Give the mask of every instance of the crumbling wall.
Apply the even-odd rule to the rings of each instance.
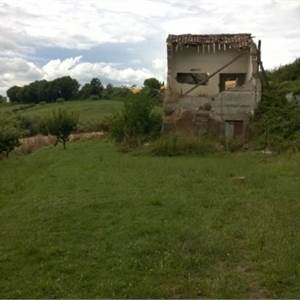
[[[214,53],[198,53],[196,49],[190,48],[175,51],[174,48],[170,55],[168,62],[170,65],[170,69],[168,81],[168,84],[173,93],[182,94],[186,91],[191,88],[191,85],[178,83],[176,80],[176,74],[182,72],[187,73],[193,71],[201,73],[212,73],[238,55],[239,51],[233,49],[225,51],[217,51]],[[210,97],[219,93],[219,74],[209,80],[208,84],[201,86],[191,93],[192,96],[206,95]],[[245,73],[249,79],[249,55],[245,55],[223,70],[222,73]]]
[[[258,50],[249,33],[239,35],[196,35],[170,36],[167,41],[168,61],[168,85],[164,102],[164,122],[163,131],[168,132],[181,132],[185,134],[199,134],[207,132],[211,132],[223,135],[227,132],[241,133],[245,136],[249,121],[254,112],[261,97],[261,85],[258,76]],[[194,72],[207,75],[209,79],[207,83],[197,86],[192,90],[193,85],[176,81],[176,77],[179,72],[186,73]],[[245,75],[244,84],[231,89],[223,90],[227,74]],[[227,126],[233,126],[233,130],[225,130]]]
[[[259,81],[251,81],[253,80],[247,82],[244,86],[238,87],[229,91],[224,91],[214,96],[187,96],[183,97],[172,93],[167,93],[164,105],[164,132],[180,132],[186,134],[196,135],[209,132],[222,135],[224,134],[224,125],[226,121],[243,121],[244,127],[244,135],[245,135],[250,119],[253,114],[258,102],[260,98],[260,89],[256,90]]]

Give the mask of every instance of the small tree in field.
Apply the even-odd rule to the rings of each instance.
[[[70,134],[77,129],[79,118],[78,114],[77,114],[73,112],[68,112],[64,110],[60,109],[59,110],[52,112],[51,116],[49,117],[47,121],[47,125],[48,133],[56,137],[56,141],[55,146],[59,143],[63,144],[64,149],[66,149],[66,144],[69,139]]]
[[[20,145],[19,139],[21,135],[21,132],[17,122],[16,119],[7,114],[2,113],[1,115],[0,113],[0,154],[5,153],[7,158],[8,157],[10,152],[16,147]]]
[[[113,116],[112,121],[112,128],[111,133],[112,137],[116,142],[126,144],[130,146],[138,145],[160,134],[162,121],[160,113],[154,112],[154,104],[151,98],[144,96],[146,95],[142,93],[137,95],[133,95],[125,100],[123,111]]]

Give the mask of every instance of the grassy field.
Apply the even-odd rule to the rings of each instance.
[[[183,157],[165,158],[119,153],[111,143],[104,141],[72,142],[65,152],[61,147],[45,148],[26,156],[16,156],[0,162],[0,298],[62,298],[127,297],[133,298],[194,297],[245,298],[271,297],[296,298],[300,297],[300,189],[300,156],[265,157],[258,153],[223,154],[200,157]],[[236,180],[235,176],[244,176],[246,180]]]
[[[80,119],[80,123],[87,126],[102,122],[106,117],[111,115],[121,110],[124,104],[120,101],[108,100],[100,100],[96,101],[88,100],[84,100],[80,101],[72,101],[60,103],[37,104],[35,105],[0,105],[0,111],[16,111],[16,113],[26,116],[32,116],[45,117],[51,113],[51,111],[61,108],[70,111],[78,112]]]

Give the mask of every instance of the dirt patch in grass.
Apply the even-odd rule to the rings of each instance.
[[[79,133],[75,133],[70,136],[70,141],[85,140],[92,140],[101,138],[105,136],[105,133],[101,131],[102,132],[95,132]]]
[[[21,145],[15,150],[16,153],[21,154],[28,154],[33,152],[43,147],[51,145],[55,145],[56,141],[55,137],[50,135],[46,136],[41,134],[31,137],[27,137],[20,140]],[[89,132],[87,133],[75,133],[70,135],[70,141],[77,141],[92,140],[102,138],[105,136],[105,132]]]

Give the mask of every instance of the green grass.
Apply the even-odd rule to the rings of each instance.
[[[0,112],[14,112],[12,111],[16,110],[29,106],[26,104],[8,104],[0,103]]]
[[[121,110],[123,106],[123,102],[119,101],[109,100],[100,100],[96,101],[88,100],[83,100],[79,101],[68,101],[61,103],[56,103],[38,104],[31,107],[32,105],[0,105],[0,111],[12,111],[27,106],[30,107],[22,110],[18,110],[17,113],[26,116],[37,116],[43,118],[49,115],[51,111],[56,110],[60,108],[70,111],[79,112],[80,123],[84,125],[82,126],[88,127],[101,122],[107,117]]]
[[[258,298],[266,297],[299,298],[300,294],[300,172],[300,156],[267,157],[252,153],[165,158],[118,153],[112,144],[104,141],[71,142],[66,151],[59,147],[42,149],[30,155],[13,157],[0,163],[0,298],[99,298],[103,297],[158,298],[170,297]],[[235,176],[246,176],[244,181],[234,180]]]

